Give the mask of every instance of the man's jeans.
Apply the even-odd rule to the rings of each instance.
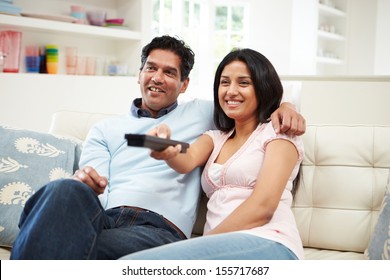
[[[173,242],[183,239],[179,233],[159,214],[149,211],[138,210],[122,207],[107,210],[103,209],[96,195],[90,187],[78,181],[70,179],[52,181],[42,188],[27,201],[19,223],[20,232],[12,248],[11,259],[117,259],[127,254]]]

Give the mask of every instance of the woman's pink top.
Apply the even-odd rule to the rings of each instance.
[[[293,198],[291,193],[292,187],[292,183],[298,172],[303,156],[303,144],[300,137],[295,136],[291,137],[285,134],[276,134],[274,130],[271,122],[258,126],[245,143],[229,160],[222,165],[214,163],[223,145],[233,132],[225,133],[215,130],[205,132],[213,139],[214,145],[214,149],[206,165],[202,175],[202,187],[209,199],[207,215],[204,231],[206,233],[217,226],[221,222],[236,208],[249,197],[253,190],[264,158],[266,148],[268,143],[276,139],[285,139],[294,144],[299,154],[299,158],[282,194],[280,202],[271,220],[265,225],[250,229],[241,231],[278,242],[284,245],[294,252],[300,260],[304,257],[302,244],[291,207]]]

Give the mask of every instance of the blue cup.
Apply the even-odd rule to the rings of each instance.
[[[40,56],[26,56],[25,59],[26,67],[26,71],[29,73],[39,73],[40,67]]]

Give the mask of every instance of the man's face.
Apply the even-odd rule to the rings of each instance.
[[[146,109],[154,116],[156,116],[157,112],[163,108],[168,107],[176,101],[180,93],[184,93],[189,83],[189,78],[182,82],[181,79],[180,64],[181,62],[179,56],[168,50],[154,49],[156,50],[151,51],[146,61],[144,66],[140,72],[138,82],[140,86],[142,97],[142,109]]]

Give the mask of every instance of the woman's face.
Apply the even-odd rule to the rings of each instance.
[[[220,106],[227,116],[233,119],[237,122],[245,122],[254,120],[257,121],[257,102],[254,85],[247,65],[241,61],[233,61],[225,66],[221,74],[221,76],[218,91],[218,95]]]

